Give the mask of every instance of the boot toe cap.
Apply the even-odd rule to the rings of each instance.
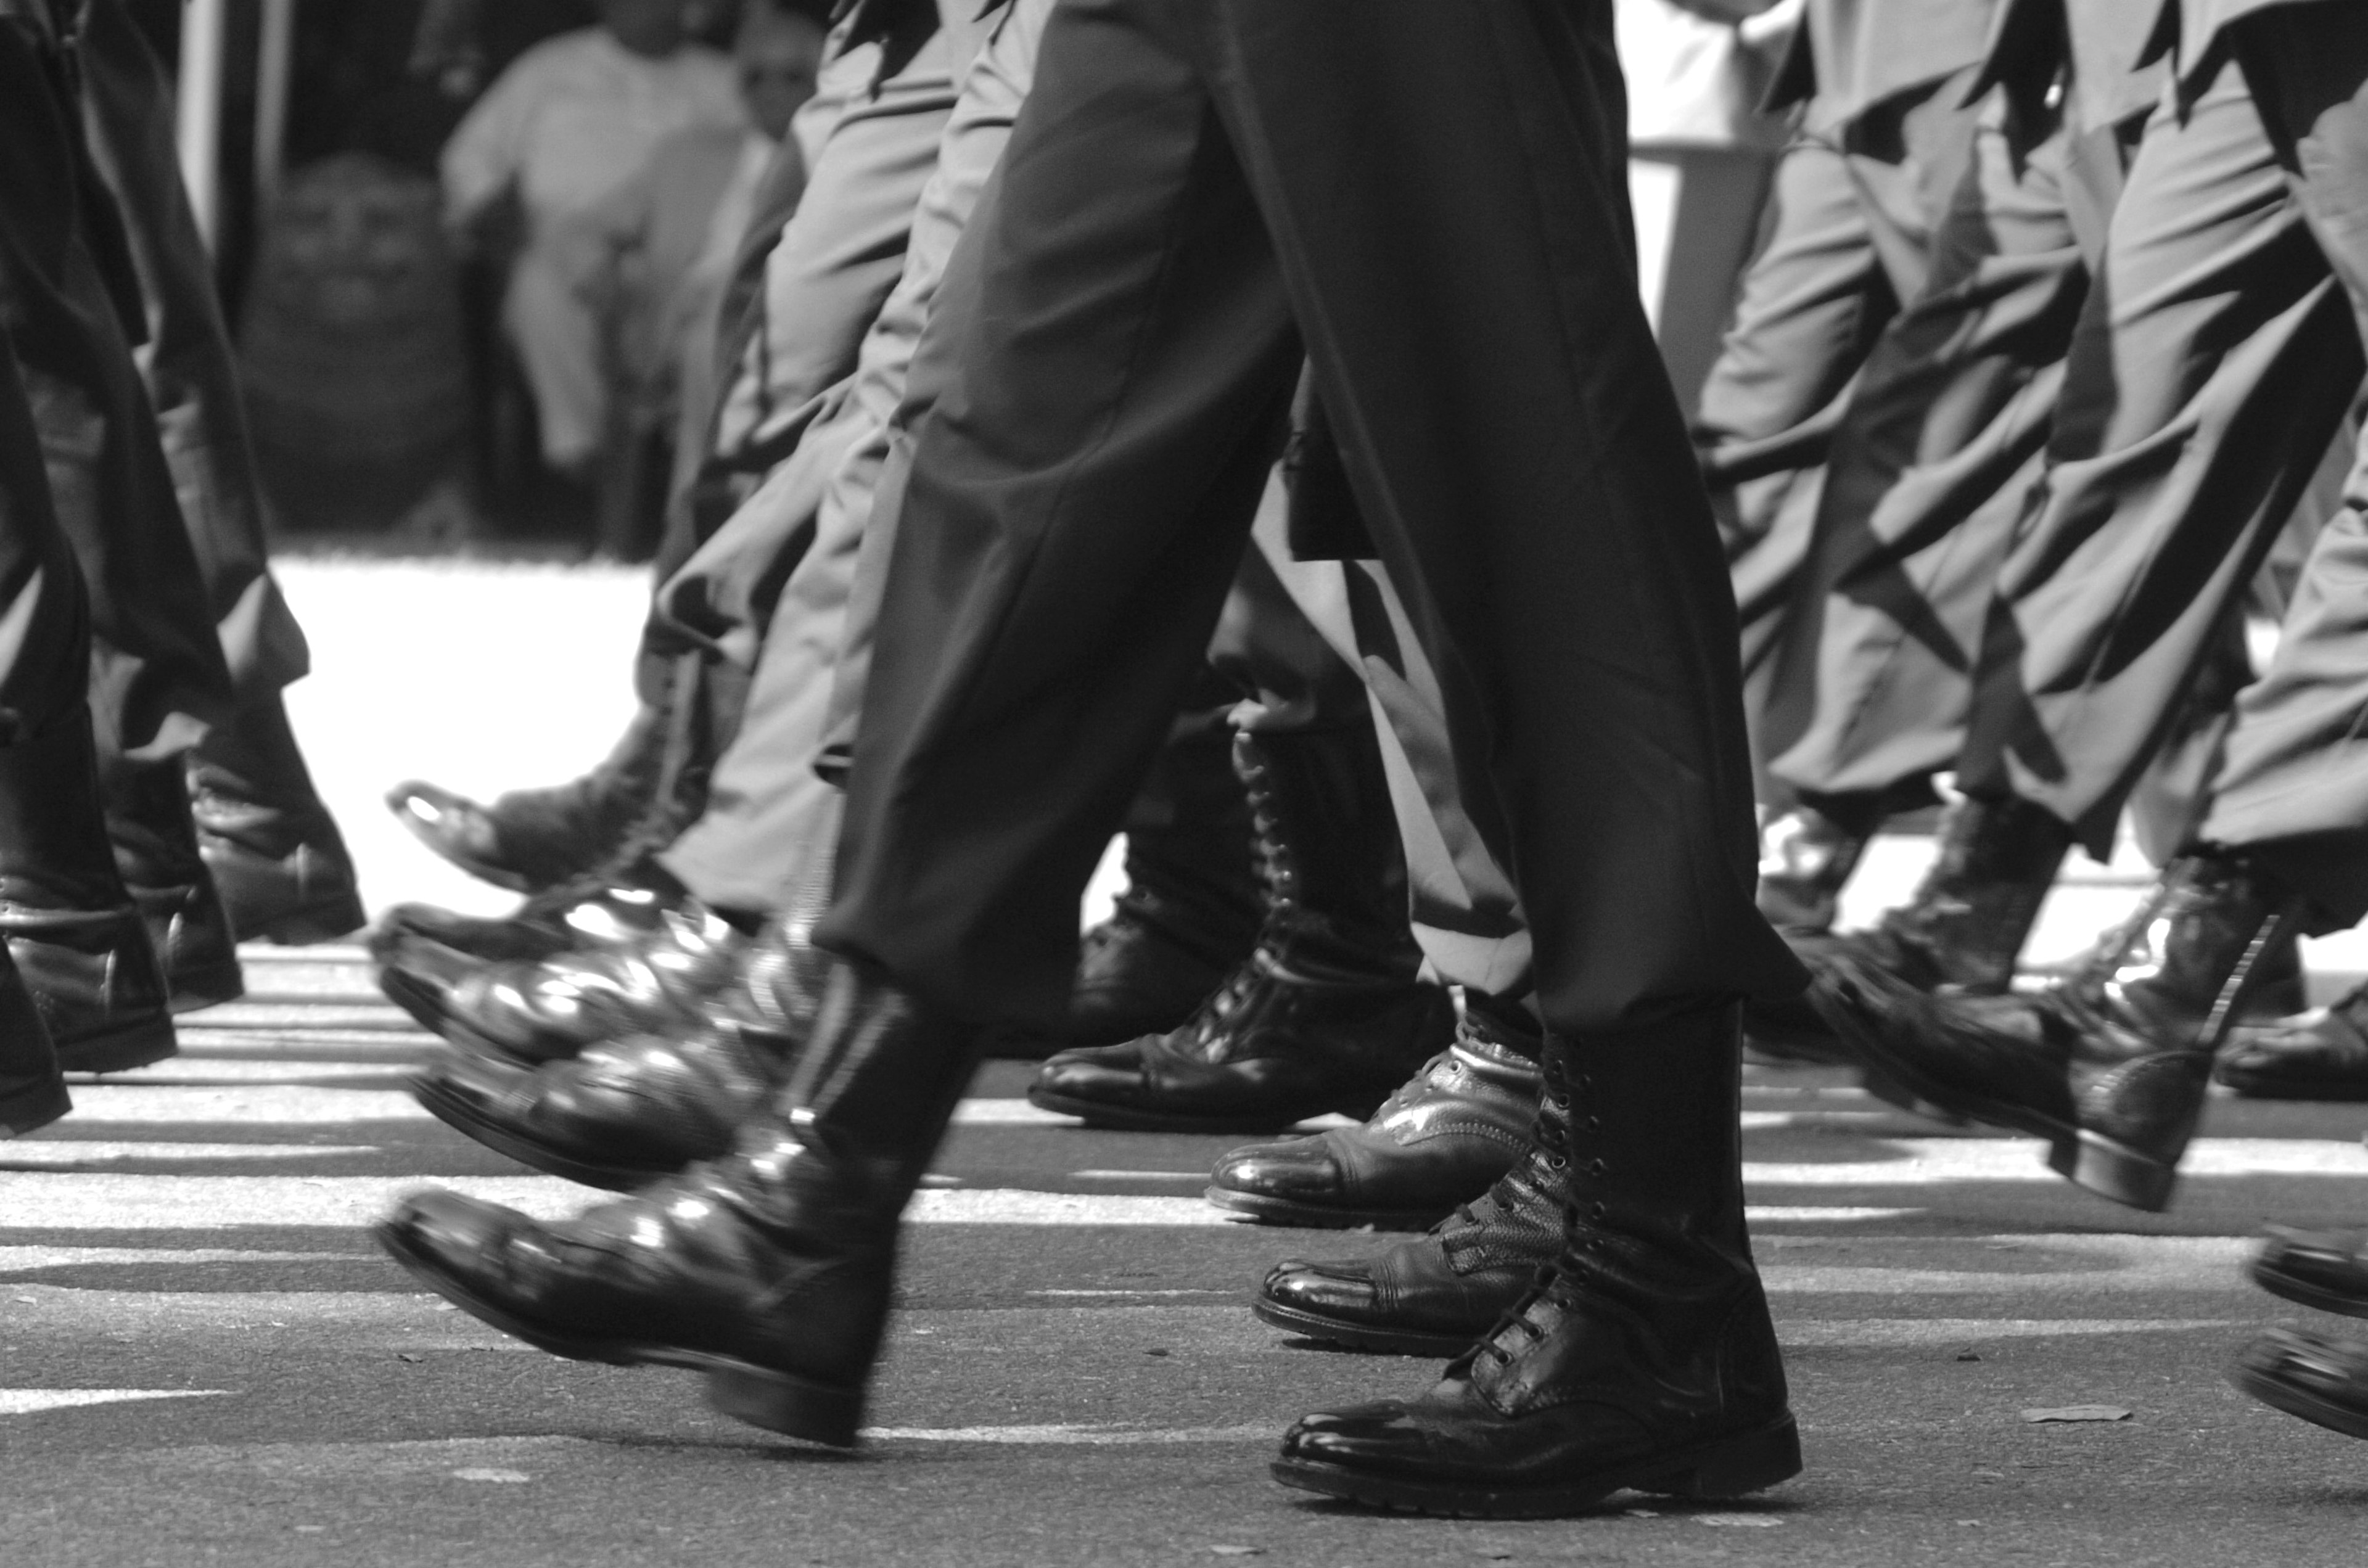
[[[1212,1185],[1230,1191],[1303,1203],[1345,1202],[1349,1196],[1343,1171],[1325,1138],[1317,1136],[1238,1148],[1221,1158],[1212,1168]]]
[[[1376,1304],[1376,1290],[1368,1260],[1319,1262],[1288,1258],[1271,1269],[1260,1286],[1261,1298],[1278,1306],[1330,1317],[1344,1315],[1371,1315]]]

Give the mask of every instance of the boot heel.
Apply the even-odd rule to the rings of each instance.
[[[746,1366],[715,1369],[708,1374],[710,1403],[720,1412],[768,1430],[832,1447],[855,1448],[865,1398],[861,1391],[831,1388],[785,1374]]]
[[[1664,1494],[1709,1499],[1738,1496],[1772,1487],[1800,1473],[1803,1464],[1795,1422],[1788,1415],[1781,1425],[1727,1441],[1686,1469],[1640,1485],[1638,1489]]]
[[[2050,1167],[2082,1187],[2125,1205],[2149,1212],[2167,1210],[2178,1178],[2177,1167],[2083,1131],[2077,1142],[2055,1146],[2048,1161]]]

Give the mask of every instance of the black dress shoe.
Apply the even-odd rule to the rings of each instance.
[[[2217,1060],[2214,1076],[2241,1096],[2266,1099],[2351,1102],[2368,1101],[2368,986],[2354,989],[2317,1017],[2287,1018],[2272,1023],[2237,1026]]]
[[[1265,1223],[1326,1228],[1426,1229],[1486,1191],[1527,1151],[1539,1100],[1535,1042],[1523,1048],[1488,1020],[1468,1013],[1452,1047],[1434,1057],[1360,1126],[1235,1150],[1216,1163],[1205,1198],[1213,1207]]]
[[[479,960],[426,941],[403,944],[381,969],[381,988],[438,1035],[472,1051],[529,1065],[572,1057],[589,1045],[648,1031],[668,1032],[697,1026],[708,1003],[731,983],[752,941],[735,921],[689,900],[662,913],[655,928],[632,941],[559,954],[538,961]]]
[[[172,1055],[176,1048],[165,980],[145,921],[122,883],[99,802],[97,766],[86,713],[78,713],[43,734],[0,750],[0,932],[64,1071],[113,1072],[145,1065]]]
[[[366,924],[351,858],[334,818],[320,799],[277,692],[243,701],[230,723],[214,726],[189,758],[188,785],[199,846],[238,939],[306,946],[347,936]]]
[[[119,872],[149,928],[151,942],[164,968],[173,1012],[188,1012],[234,1000],[244,994],[244,982],[229,916],[199,848],[183,765],[178,761],[143,765],[117,758],[103,770],[102,798]]]
[[[36,1005],[8,959],[5,946],[0,946],[0,1140],[32,1131],[64,1116],[73,1108],[54,1051]]]
[[[1779,932],[1787,937],[1825,933],[1834,923],[1841,892],[1869,842],[1868,835],[1852,831],[1804,803],[1770,818],[1761,830],[1757,903],[1761,913]]]
[[[2228,1375],[2237,1389],[2285,1413],[2352,1437],[2368,1438],[2368,1345],[2302,1331],[2273,1328],[2259,1337],[2242,1352]]]
[[[1366,1352],[1452,1358],[1473,1345],[1520,1301],[1538,1277],[1565,1249],[1566,1207],[1574,1200],[1569,1153],[1572,1102],[1566,1085],[1550,1078],[1539,1100],[1526,1153],[1485,1195],[1442,1220],[1425,1235],[1366,1258],[1324,1262],[1285,1260],[1267,1275],[1252,1310],[1262,1321],[1292,1333]]]
[[[1799,1472],[1801,1458],[1777,1341],[1746,1239],[1740,1175],[1737,1011],[1722,1006],[1611,1041],[1548,1043],[1549,1072],[1560,1052],[1578,1116],[1571,1139],[1573,1208],[1559,1257],[1486,1337],[1460,1356],[1425,1395],[1309,1415],[1288,1430],[1272,1473],[1284,1484],[1381,1508],[1457,1517],[1544,1517],[1587,1512],[1622,1488],[1698,1498],[1732,1497],[1774,1485]]]
[[[2280,1226],[2269,1228],[2265,1241],[2250,1263],[2248,1271],[2254,1281],[2271,1293],[2316,1310],[2368,1318],[2368,1231],[2314,1232]]]
[[[804,941],[803,921],[757,945],[710,1022],[673,1039],[644,1037],[594,1046],[575,1058],[531,1070],[451,1051],[434,1059],[413,1082],[414,1096],[434,1115],[474,1141],[535,1168],[593,1186],[628,1191],[697,1162],[728,1154],[738,1129],[760,1113],[786,1082],[814,1026],[828,960]]]
[[[2049,1142],[2049,1165],[2077,1184],[2130,1206],[2155,1211],[2169,1206],[2180,1160],[2202,1115],[2214,1054],[2254,979],[2254,965],[2291,927],[2294,900],[2268,873],[2237,857],[2187,853],[2173,860],[2127,923],[2097,948],[2075,974],[2037,994],[1931,998],[1882,1014],[1836,1012],[1865,1060],[1908,1094],[1974,1119],[2032,1133]]]
[[[892,1296],[897,1219],[942,1134],[975,1060],[976,1035],[850,964],[833,968],[814,1039],[771,1109],[744,1129],[736,1153],[560,1223],[542,1224],[505,1208],[436,1190],[406,1198],[376,1230],[382,1246],[426,1284],[482,1320],[552,1353],[583,1360],[687,1367],[708,1374],[712,1400],[725,1413],[775,1431],[834,1446],[853,1446]]]

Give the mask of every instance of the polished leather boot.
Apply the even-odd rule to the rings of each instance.
[[[685,727],[697,704],[679,691],[666,705],[641,707],[609,756],[587,774],[558,786],[509,791],[485,805],[423,780],[406,780],[387,792],[386,804],[403,824],[439,857],[493,885],[529,895],[594,873],[613,862],[625,842],[663,801],[682,769],[687,738]]]
[[[36,1004],[8,958],[6,947],[0,947],[0,1140],[29,1132],[62,1118],[73,1108],[56,1056]]]
[[[689,900],[659,912],[655,926],[626,940],[564,952],[538,960],[481,959],[427,941],[399,944],[380,969],[380,988],[427,1028],[467,1051],[529,1066],[575,1056],[589,1045],[644,1032],[669,1032],[699,1024],[707,1004],[730,984],[752,940],[739,921]]]
[[[1245,789],[1231,759],[1230,729],[1203,726],[1169,739],[1127,821],[1126,887],[1109,918],[1086,933],[1062,1046],[1112,1045],[1178,1028],[1256,948],[1263,895],[1256,876],[1252,818]]]
[[[387,909],[365,940],[371,957],[382,965],[400,964],[413,947],[423,943],[481,960],[537,961],[568,952],[625,947],[645,940],[664,928],[668,917],[691,899],[686,888],[653,860],[614,876],[588,877],[531,895],[507,915],[478,918],[421,903],[404,903]]]
[[[2268,1292],[2316,1310],[2368,1318],[2368,1232],[2358,1230],[2316,1232],[2273,1225],[2248,1268],[2251,1278]]]
[[[1700,1498],[1736,1496],[1776,1484],[1800,1471],[1798,1442],[1776,1338],[1746,1233],[1740,1165],[1738,1009],[1718,1006],[1614,1038],[1548,1043],[1573,1098],[1570,1195],[1560,1256],[1485,1337],[1456,1358],[1427,1394],[1310,1415],[1288,1430],[1273,1473],[1284,1484],[1389,1509],[1453,1516],[1540,1518],[1587,1511],[1621,1488]]]
[[[237,999],[245,990],[229,916],[200,852],[182,761],[145,764],[114,758],[102,770],[102,798],[119,872],[148,926],[152,943],[164,967],[173,1012],[196,1010]]]
[[[1029,1095],[1035,1105],[1111,1129],[1249,1133],[1277,1131],[1327,1111],[1366,1118],[1453,1035],[1453,1004],[1443,988],[1417,983],[1420,959],[1407,919],[1404,865],[1374,734],[1368,727],[1336,732],[1236,737],[1236,756],[1258,830],[1267,913],[1258,949],[1184,1026],[1119,1046],[1065,1051],[1046,1062]]]
[[[724,998],[700,1026],[668,1036],[646,1035],[593,1046],[575,1057],[531,1070],[456,1051],[441,1053],[413,1080],[413,1093],[425,1108],[471,1139],[534,1168],[592,1186],[629,1191],[699,1161],[729,1154],[738,1129],[760,1113],[781,1088],[813,1032],[830,961],[806,940],[811,919],[771,926],[751,949]]]
[[[220,892],[233,931],[240,939],[304,946],[347,937],[366,923],[352,859],[334,818],[321,801],[277,692],[244,701],[230,723],[214,727],[190,756],[188,779],[199,850]]]
[[[1870,842],[1866,835],[1851,831],[1808,804],[1799,804],[1770,818],[1761,829],[1757,903],[1761,913],[1778,932],[1788,937],[1819,935],[1831,929],[1842,890]]]
[[[543,1224],[506,1208],[438,1190],[407,1197],[376,1230],[382,1246],[427,1285],[482,1320],[553,1354],[591,1361],[687,1367],[707,1374],[712,1400],[724,1413],[780,1433],[835,1446],[852,1447],[891,1301],[899,1216],[943,1133],[977,1057],[978,1032],[929,1008],[861,965],[833,960],[813,1038],[790,1082],[766,1113],[743,1128],[735,1153],[564,1221]]]
[[[2368,1438],[2368,1344],[2316,1333],[2280,1328],[2268,1331],[2247,1346],[2229,1371],[2229,1381],[2241,1392],[2290,1415],[2352,1437]]]
[[[1433,1058],[1361,1125],[1233,1151],[1216,1163],[1205,1198],[1213,1207],[1262,1222],[1316,1228],[1427,1229],[1488,1190],[1528,1150],[1539,1096],[1538,1039],[1500,1017],[1486,1017],[1470,1006],[1451,1047]]]
[[[1841,1013],[1858,1051],[1892,1084],[1964,1117],[2032,1133],[2050,1142],[2050,1166],[2085,1188],[2134,1207],[2155,1211],[2169,1206],[2180,1160],[2202,1114],[2214,1056],[2253,985],[2262,955],[2291,936],[2296,900],[2266,870],[2237,855],[2186,853],[2172,860],[2129,919],[2071,975],[2039,993],[1992,996],[1933,997],[1878,1019]]]
[[[2072,839],[2072,831],[2045,809],[2017,800],[1997,801],[1965,796],[1945,813],[1937,857],[1907,903],[1887,911],[1873,928],[1835,935],[1795,937],[1793,946],[1816,978],[1828,981],[1794,998],[1752,1004],[1746,1011],[1745,1030],[1753,1048],[1778,1059],[1819,1063],[1851,1063],[1847,1042],[1853,1033],[1832,1016],[1837,1006],[1883,1014],[1926,993],[1998,993],[2010,984],[2017,958]]]
[[[1452,1358],[1473,1345],[1520,1301],[1536,1278],[1564,1250],[1565,1211],[1573,1198],[1570,1139],[1573,1100],[1558,1057],[1549,1057],[1525,1153],[1479,1199],[1459,1208],[1422,1236],[1366,1258],[1313,1262],[1286,1259],[1267,1275],[1252,1309],[1260,1319],[1287,1331],[1359,1351]]]
[[[87,715],[80,712],[40,735],[0,750],[0,931],[65,1071],[117,1072],[163,1060],[176,1050],[165,980],[145,921],[122,883],[101,809],[96,759]]]
[[[2342,1102],[2368,1101],[2368,985],[2354,989],[2317,1016],[2237,1027],[2218,1058],[2214,1076],[2242,1097]]]

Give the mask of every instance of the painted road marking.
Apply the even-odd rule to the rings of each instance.
[[[283,1251],[206,1248],[136,1248],[93,1246],[0,1245],[0,1274],[85,1267],[375,1261],[383,1256],[377,1253]]]
[[[74,1119],[67,1127],[94,1122],[134,1123],[142,1125],[274,1124],[295,1126],[338,1125],[369,1121],[426,1121],[433,1119],[404,1090],[324,1088],[281,1085],[238,1087],[159,1087],[104,1080],[74,1086]]]
[[[81,1074],[68,1074],[68,1082],[77,1087],[91,1086],[153,1088],[207,1088],[248,1085],[304,1085],[315,1080],[383,1079],[402,1071],[400,1063],[377,1062],[314,1062],[284,1059],[223,1060],[176,1058],[152,1067],[100,1077]]]
[[[2259,1326],[2255,1320],[2220,1319],[2132,1319],[1893,1318],[1801,1320],[1781,1319],[1777,1335],[1783,1346],[1833,1348],[1907,1348],[1969,1344],[1999,1339],[2086,1337],[2112,1335],[2209,1331],[2221,1332]]]
[[[1891,1159],[1822,1163],[1745,1162],[1746,1184],[1773,1187],[1875,1187],[1926,1186],[1957,1182],[2062,1182],[2063,1178],[2045,1166],[2042,1143],[2026,1139],[1906,1138],[1869,1140],[1875,1147],[1897,1152]],[[2186,1178],[2256,1176],[2368,1176],[2368,1149],[2351,1140],[2205,1138],[2192,1142],[2180,1169]]]
[[[183,1161],[289,1160],[372,1154],[381,1152],[379,1146],[269,1143],[141,1142],[87,1142],[46,1138],[0,1145],[0,1170],[30,1168],[63,1169],[135,1161]]]
[[[997,1444],[1111,1446],[1253,1441],[1270,1442],[1280,1436],[1274,1424],[1247,1426],[1152,1429],[1135,1427],[1065,1425],[1025,1425],[930,1428],[867,1427],[860,1434],[866,1440]]]
[[[82,1389],[35,1390],[28,1389],[0,1389],[0,1416],[25,1415],[57,1409],[142,1401],[174,1400],[226,1396],[231,1391],[185,1391]]]

